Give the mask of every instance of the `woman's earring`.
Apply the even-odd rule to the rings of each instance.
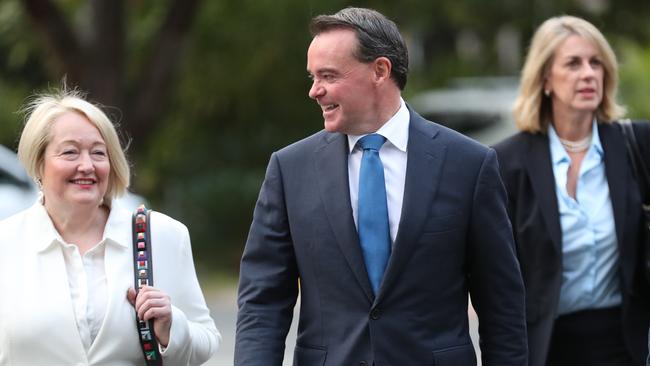
[[[550,96],[551,92],[550,90],[546,89],[544,91],[545,96],[548,97]]]
[[[34,181],[40,191],[42,191],[43,185],[42,187],[42,182],[41,178],[35,178]]]

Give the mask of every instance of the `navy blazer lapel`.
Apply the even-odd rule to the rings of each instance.
[[[429,214],[429,210],[440,182],[442,169],[447,147],[442,143],[433,142],[439,132],[439,127],[425,120],[412,110],[408,110],[411,114],[407,150],[407,163],[402,212],[397,235],[381,287],[379,293],[379,298],[395,283],[404,266],[408,261],[421,234],[422,228]]]
[[[605,172],[609,188],[616,231],[618,246],[621,255],[621,259],[624,263],[626,258],[635,258],[635,252],[627,253],[626,249],[623,245],[624,241],[625,213],[627,210],[628,199],[627,192],[631,189],[636,189],[628,187],[628,182],[632,180],[623,136],[619,129],[614,125],[604,124],[598,124],[599,135],[604,152]],[[634,268],[633,261],[631,265],[623,266],[623,268]],[[627,274],[627,278],[631,278],[632,274]]]
[[[530,135],[530,141],[528,155],[530,159],[527,169],[531,184],[536,193],[537,201],[548,230],[550,236],[558,253],[562,252],[562,239],[561,230],[555,185],[556,185],[552,166],[550,152],[548,136],[540,134]]]
[[[348,157],[349,153],[346,135],[337,133],[335,134],[326,134],[316,152],[315,157],[316,172],[319,178],[318,184],[321,197],[329,222],[338,244],[350,267],[367,297],[372,302],[374,298],[372,288],[367,273],[352,212],[349,189],[348,168]]]

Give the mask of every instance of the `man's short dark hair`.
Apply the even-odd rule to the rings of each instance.
[[[348,7],[332,15],[319,15],[313,18],[309,27],[311,35],[315,37],[319,34],[336,28],[352,29],[356,33],[359,45],[354,55],[360,62],[369,63],[380,57],[387,57],[392,63],[391,76],[401,91],[405,88],[407,79],[408,67],[408,52],[404,41],[395,23],[377,11],[365,8]]]

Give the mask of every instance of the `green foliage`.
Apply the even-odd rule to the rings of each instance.
[[[22,15],[21,9],[17,1],[7,0],[0,3],[0,143],[12,148],[17,146],[17,141],[23,119],[18,111],[28,95],[45,80],[45,71],[39,60],[45,56],[36,45],[35,36],[30,34],[29,27]]]
[[[153,207],[183,221],[190,228],[197,263],[205,270],[235,270],[246,238],[256,198],[270,153],[323,128],[320,110],[307,96],[310,83],[306,71],[306,52],[311,39],[307,27],[310,19],[317,14],[330,14],[350,5],[372,7],[394,19],[406,36],[413,58],[405,99],[422,90],[445,84],[452,77],[516,73],[518,66],[508,71],[500,65],[495,36],[505,26],[519,32],[521,60],[536,26],[550,16],[567,13],[586,17],[613,39],[622,39],[615,45],[621,56],[621,94],[633,117],[650,117],[647,100],[650,64],[650,30],[647,26],[650,12],[637,0],[605,1],[609,8],[598,14],[587,12],[574,0],[460,0],[456,1],[320,0],[205,0],[201,4],[190,34],[190,43],[181,60],[182,73],[172,88],[170,102],[160,103],[161,117],[145,139],[131,142],[130,157],[134,165],[134,190],[151,201]],[[50,85],[57,85],[61,77],[55,70],[44,44],[23,12],[20,0],[1,0],[0,5],[0,143],[15,147],[22,117],[15,113],[29,95]],[[125,67],[124,94],[140,81],[140,73],[171,2],[155,0],[125,1]],[[67,16],[76,32],[84,32],[84,15],[90,3],[80,0],[54,1]],[[471,34],[478,50],[476,57],[462,58],[458,52],[458,40],[461,33]],[[135,121],[122,120],[122,126]]]
[[[628,41],[622,40],[619,46],[621,56],[620,65],[620,86],[621,100],[628,108],[628,116],[633,119],[650,119],[650,87],[650,48],[643,48],[638,45]]]
[[[264,173],[264,167],[270,153],[291,141],[322,128],[318,108],[307,98],[308,82],[305,69],[306,49],[310,39],[305,27],[311,15],[302,1],[288,1],[281,5],[271,1],[222,1],[205,3],[195,24],[192,47],[183,67],[185,71],[178,85],[164,125],[157,131],[146,157],[137,160],[142,166],[136,179],[138,191],[145,192],[165,210],[173,213],[191,228],[195,247],[218,264],[236,269],[251,218],[253,207]]]

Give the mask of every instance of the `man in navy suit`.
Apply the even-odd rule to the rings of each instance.
[[[285,341],[299,291],[301,298],[300,317],[293,365],[374,365],[378,366],[445,365],[476,365],[476,357],[469,334],[467,311],[469,293],[479,318],[483,365],[527,365],[527,357],[523,286],[506,209],[505,196],[494,151],[451,130],[423,119],[401,99],[408,69],[407,48],[395,24],[375,10],[348,7],[335,14],[314,17],[310,26],[313,37],[307,56],[307,71],[314,81],[308,95],[321,106],[325,129],[272,154],[262,186],[241,263],[235,360],[235,365],[282,365]],[[370,148],[369,141],[380,141]]]

